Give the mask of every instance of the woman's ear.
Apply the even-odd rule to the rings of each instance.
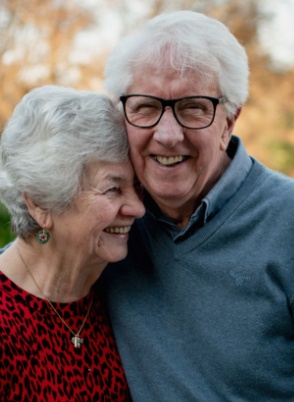
[[[42,228],[50,229],[51,225],[52,227],[52,222],[51,215],[47,210],[40,207],[25,193],[22,193],[22,196],[30,214],[33,218],[39,225]]]

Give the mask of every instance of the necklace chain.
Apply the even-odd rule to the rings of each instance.
[[[32,273],[27,265],[24,260],[20,252],[18,246],[17,248],[18,254],[22,262],[32,279],[35,285],[38,289],[46,301],[62,322],[69,330],[72,333],[73,337],[71,340],[74,345],[75,348],[80,348],[81,344],[85,341],[81,338],[79,336],[82,330],[83,329],[88,317],[92,306],[93,298],[93,293],[91,294],[91,298],[89,307],[85,317],[79,329],[76,333],[70,328],[56,309],[50,300],[46,297],[44,293],[36,281]]]

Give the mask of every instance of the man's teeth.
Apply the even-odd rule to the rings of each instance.
[[[105,229],[105,232],[117,234],[124,234],[129,232],[131,227],[132,226],[126,226],[124,227],[109,227]]]
[[[183,161],[186,158],[183,156],[174,156],[168,157],[158,156],[154,156],[155,159],[161,164],[166,166],[175,164]]]

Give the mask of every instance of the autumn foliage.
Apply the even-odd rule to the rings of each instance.
[[[16,104],[27,91],[34,87],[45,84],[55,84],[75,87],[81,89],[102,90],[103,70],[108,51],[101,50],[99,57],[94,51],[88,55],[87,60],[74,59],[72,55],[77,34],[99,26],[105,16],[101,10],[107,6],[122,19],[122,33],[133,28],[124,19],[132,11],[133,2],[126,0],[97,0],[97,5],[87,6],[87,1],[37,0],[0,0],[0,84],[1,88],[0,107],[0,132],[2,130]],[[152,0],[150,10],[143,16],[133,21],[133,27],[142,20],[164,10],[187,9],[203,12],[224,22],[246,48],[250,62],[250,96],[242,111],[235,130],[236,134],[242,138],[250,154],[268,166],[294,177],[294,69],[278,70],[272,67],[270,58],[260,46],[257,35],[259,21],[263,18],[270,18],[261,11],[260,4],[261,0],[177,0]],[[101,39],[97,38],[97,47],[102,47]],[[0,244],[4,234],[0,233]]]

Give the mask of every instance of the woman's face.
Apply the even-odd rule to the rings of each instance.
[[[127,251],[128,234],[135,218],[140,218],[145,212],[144,207],[139,197],[137,184],[131,163],[114,163],[101,162],[90,164],[81,191],[76,197],[72,206],[64,214],[53,216],[53,229],[57,242],[57,247],[67,247],[68,253],[72,248],[77,255],[84,256],[86,261],[92,263],[114,262],[125,258]]]

